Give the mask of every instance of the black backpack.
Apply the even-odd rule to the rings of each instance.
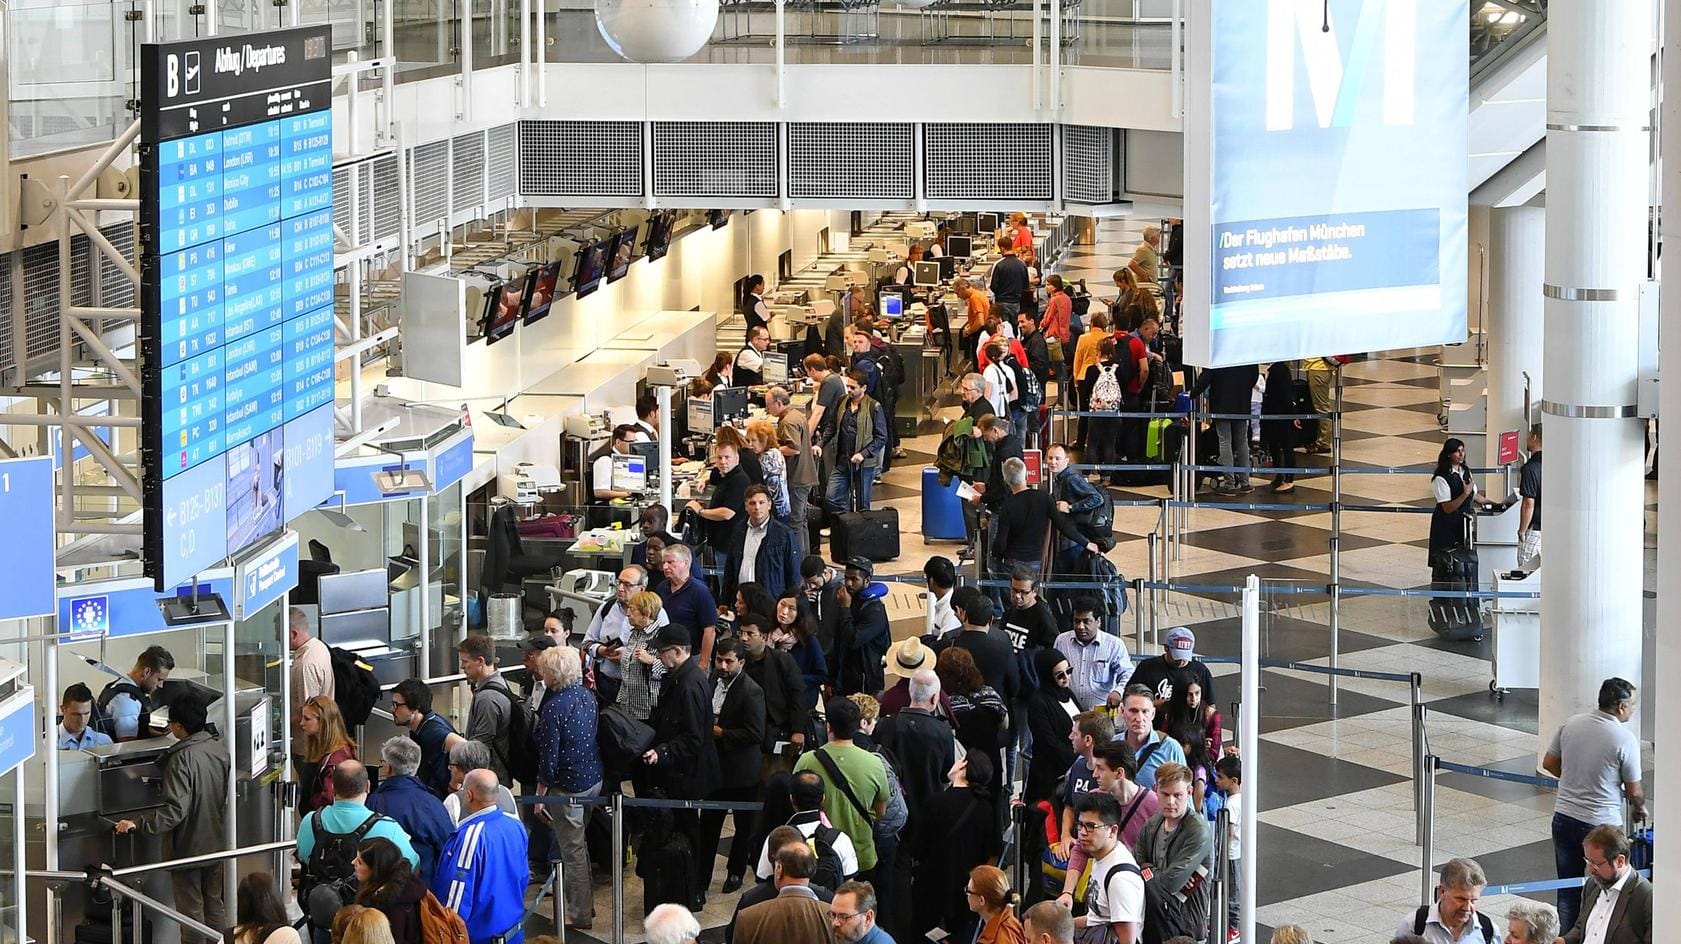
[[[534,731],[534,719],[523,703],[504,685],[491,684],[487,688],[502,695],[509,703],[509,722],[507,736],[507,756],[498,755],[513,779],[524,785],[535,785],[538,767]]]
[[[383,694],[380,684],[371,666],[355,653],[338,647],[329,647],[334,683],[334,697],[348,730],[353,731],[357,727],[365,724]]]
[[[110,702],[119,694],[127,694],[140,704],[141,712],[138,721],[137,737],[144,738],[150,736],[151,696],[125,675],[107,685],[95,701],[89,723],[89,728],[112,737],[116,738],[115,719],[109,709]]]
[[[329,928],[338,909],[354,901],[358,887],[353,861],[361,844],[369,832],[384,816],[372,811],[354,831],[347,833],[334,833],[325,829],[321,810],[312,814],[312,830],[315,842],[302,873],[299,886],[299,902],[302,909],[316,927]]]
[[[1029,368],[1023,366],[1013,354],[1005,353],[1004,363],[1013,373],[1018,393],[1017,406],[1025,410],[1035,409],[1044,402],[1044,392],[1037,375]]]
[[[906,378],[906,371],[903,356],[889,343],[885,348],[877,350],[874,354],[881,377],[881,381],[891,385],[896,391]]]
[[[1491,919],[1485,914],[1478,912],[1476,916],[1485,944],[1493,944],[1494,938],[1494,929]],[[1432,906],[1421,906],[1415,913],[1413,933],[1422,936],[1429,917],[1429,913]]]
[[[816,859],[816,868],[810,880],[811,883],[833,891],[846,881],[841,859],[834,847],[834,843],[841,833],[837,828],[825,826],[819,824],[813,834],[807,838],[807,844]]]

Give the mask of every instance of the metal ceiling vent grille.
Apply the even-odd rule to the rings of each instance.
[[[488,134],[488,199],[493,203],[500,204],[517,194],[519,180],[518,155],[518,123],[510,123],[489,129]]]
[[[375,239],[372,228],[373,202],[374,196],[371,181],[371,161],[363,161],[356,166],[358,189],[357,214],[356,218],[360,242],[366,244]]]
[[[1049,200],[1053,197],[1052,127],[1045,124],[1007,124],[949,123],[923,125],[925,192],[929,199],[994,200],[1000,199]]]
[[[333,201],[334,219],[345,232],[347,236],[352,235],[348,222],[352,217],[352,177],[358,170],[357,165],[342,165],[333,168]]]
[[[636,197],[644,195],[642,123],[629,122],[527,120],[520,122],[518,144],[520,191],[524,195],[560,197],[571,196]]]
[[[11,272],[10,254],[0,254],[0,373],[15,365],[12,347]]]
[[[774,199],[778,194],[778,159],[777,124],[773,122],[655,122],[654,126],[654,186],[658,196]]]
[[[482,132],[475,132],[453,138],[452,158],[453,176],[453,208],[458,209],[468,209],[483,205],[485,189],[485,146]]]
[[[32,360],[57,353],[58,347],[61,306],[59,294],[57,242],[52,242],[25,248],[22,253],[25,331],[25,358]],[[75,235],[71,242],[72,273],[71,278],[71,300],[73,305],[84,306],[92,304],[92,268],[88,253],[91,246],[85,235]]]
[[[1113,146],[1112,129],[1092,126],[1066,125],[1062,128],[1063,144],[1063,156],[1062,165],[1064,198],[1069,201],[1094,204],[1109,203],[1114,198]]]
[[[907,124],[819,123],[792,123],[788,125],[789,184],[791,198],[820,199],[871,198],[913,200],[914,194],[913,125]]]
[[[371,204],[373,211],[374,239],[380,239],[400,237],[401,221],[401,192],[398,159],[393,153],[374,158],[368,162],[369,176],[372,186]]]
[[[103,253],[90,246],[90,251],[96,253],[99,265],[99,286],[100,304],[107,307],[132,307],[135,303],[135,285]],[[101,231],[114,248],[118,250],[129,263],[135,263],[135,227],[129,223],[118,223],[102,227]]]
[[[417,223],[427,224],[445,217],[449,211],[449,141],[445,140],[416,146],[409,151],[409,181],[413,198],[412,204]]]

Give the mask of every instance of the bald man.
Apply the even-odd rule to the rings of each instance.
[[[482,768],[469,771],[462,780],[465,797],[462,818],[442,853],[432,884],[432,892],[465,921],[471,944],[523,944],[524,894],[530,875],[527,857],[527,834],[519,819],[496,809],[500,784],[495,772]]]

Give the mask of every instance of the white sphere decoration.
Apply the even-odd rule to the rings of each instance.
[[[608,44],[624,58],[637,62],[666,62],[683,60],[697,53],[711,37],[717,20],[720,0],[595,0],[595,12],[598,29]]]

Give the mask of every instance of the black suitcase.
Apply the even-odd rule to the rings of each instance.
[[[1482,619],[1480,600],[1466,597],[1440,597],[1431,599],[1427,623],[1434,632],[1451,641],[1477,640],[1483,637],[1485,630]],[[1475,591],[1478,586],[1478,559],[1475,549],[1465,546],[1457,546],[1431,556],[1432,589],[1461,592]]]
[[[638,850],[636,874],[643,879],[643,898],[644,918],[659,904],[670,903],[688,908],[692,902],[693,855],[686,836],[673,833],[666,844],[657,849]]]
[[[900,527],[898,509],[890,508],[860,512],[846,512],[831,518],[831,559],[836,563],[843,564],[852,557],[861,556],[873,562],[891,561],[900,555]]]

